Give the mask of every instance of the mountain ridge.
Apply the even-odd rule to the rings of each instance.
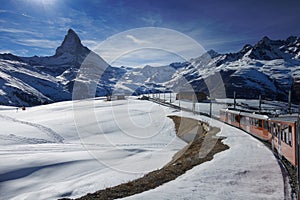
[[[109,93],[115,93],[138,94],[162,91],[172,91],[177,92],[184,89],[185,85],[197,91],[207,92],[209,96],[213,96],[212,91],[209,91],[205,82],[206,79],[213,76],[217,73],[221,75],[223,84],[226,91],[226,97],[232,97],[235,90],[240,98],[257,98],[261,94],[266,98],[280,100],[286,100],[289,89],[294,88],[294,94],[300,79],[300,38],[295,36],[291,36],[284,40],[272,40],[268,37],[264,37],[254,45],[246,44],[240,51],[233,53],[220,54],[212,50],[208,51],[204,54],[185,62],[175,62],[165,66],[158,67],[146,66],[140,69],[127,67],[119,67],[105,66],[106,69],[98,81],[95,96],[103,96]],[[102,58],[94,53],[86,47],[82,45],[80,38],[74,30],[69,29],[61,44],[56,50],[54,55],[41,57],[37,56],[29,57],[21,57],[11,54],[0,54],[0,103],[4,105],[23,106],[28,106],[44,104],[72,99],[72,93],[74,82],[81,66],[87,56],[92,52],[99,63],[104,61]],[[213,90],[219,89],[217,84]]]

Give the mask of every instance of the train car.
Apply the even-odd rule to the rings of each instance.
[[[240,128],[249,133],[263,140],[269,140],[271,139],[271,135],[268,130],[269,129],[268,122],[268,116],[255,114],[252,113],[242,112],[234,110],[225,109],[221,109],[220,112],[220,120],[233,126]]]
[[[271,142],[273,151],[275,149],[276,149],[278,153],[279,156],[283,156],[294,166],[298,165],[297,164],[296,151],[296,129],[297,117],[295,116],[282,116],[280,117],[270,118],[269,123],[270,127],[269,130],[272,135],[272,140]]]
[[[221,121],[225,122],[236,127],[237,127],[241,126],[239,125],[240,119],[240,112],[238,111],[226,109],[221,109],[220,112],[220,117]]]
[[[278,152],[279,157],[283,157],[287,159],[293,166],[297,166],[296,149],[296,134],[297,120],[297,116],[287,116],[275,117],[271,118],[265,115],[261,115],[247,112],[243,112],[234,110],[226,109],[220,109],[220,120],[226,123],[239,128],[262,140],[272,143],[272,150]]]
[[[269,117],[265,115],[260,115],[251,113],[241,112],[240,115],[240,128],[249,133],[265,141],[271,141],[272,136],[269,131],[269,122],[268,124]]]

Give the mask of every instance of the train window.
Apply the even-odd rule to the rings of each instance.
[[[263,124],[262,121],[263,120],[258,120],[258,127],[262,128],[263,125],[261,124]]]
[[[288,142],[289,146],[293,147],[292,146],[292,126],[289,126],[288,137]]]
[[[246,117],[245,120],[245,125],[249,126],[250,125],[250,121],[249,117]]]
[[[232,114],[231,115],[231,121],[234,122],[235,122],[235,117],[234,116],[236,115]]]
[[[264,119],[264,129],[269,130],[269,125],[268,121],[265,121]]]
[[[288,143],[288,125],[284,125],[282,129],[283,135],[283,141],[286,143]]]
[[[281,134],[280,133],[281,137],[281,141],[284,141],[284,129],[279,126],[279,130]]]
[[[288,137],[288,145],[292,147],[292,134],[293,133],[289,132]]]
[[[275,130],[275,131],[274,134],[275,132],[274,136],[277,137],[278,137],[279,130],[277,125],[278,124],[274,123],[275,128],[274,126]]]
[[[235,122],[239,122],[239,116],[237,115],[235,115],[234,120],[235,118]]]
[[[240,117],[240,123],[244,125],[249,126],[250,124],[249,117],[241,116],[240,115],[241,119]]]
[[[254,119],[254,124],[257,128],[258,127],[262,128],[262,120],[256,119]]]
[[[270,131],[272,135],[275,135],[275,130],[274,123],[272,121],[270,124]]]
[[[258,120],[257,119],[253,119],[253,124],[254,126],[258,126]]]
[[[240,116],[240,123],[242,124],[246,124],[245,119],[245,117],[244,116]]]

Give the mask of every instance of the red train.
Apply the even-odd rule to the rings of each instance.
[[[297,142],[296,132],[297,122],[297,116],[290,115],[286,116],[276,117],[270,117],[266,115],[255,114],[251,113],[227,109],[220,109],[220,120],[233,126],[238,127],[245,131],[262,140],[270,142],[272,145],[272,149],[277,151],[279,156],[283,156],[285,158],[295,167],[297,166],[296,150]]]

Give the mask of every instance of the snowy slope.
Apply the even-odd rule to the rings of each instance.
[[[0,112],[0,124],[2,128],[0,134],[0,189],[1,199],[56,199],[60,197],[79,197],[89,192],[115,185],[140,177],[147,172],[161,167],[166,163],[170,161],[173,155],[186,144],[176,137],[173,122],[165,116],[170,113],[169,109],[147,102],[132,100],[117,101],[113,106],[109,103],[100,99],[93,101],[95,114],[98,122],[93,122],[84,118],[88,113],[91,101],[66,102],[28,108],[25,112],[4,106]],[[75,117],[73,106],[77,106],[76,112],[82,116],[81,127],[89,131],[78,134]],[[130,126],[127,126],[129,118],[131,121]]]
[[[215,98],[232,98],[235,90],[238,98],[257,98],[261,94],[263,98],[287,101],[288,91],[293,89],[293,100],[296,101],[296,93],[299,93],[300,77],[300,37],[290,37],[285,40],[272,40],[265,37],[254,45],[247,45],[240,51],[235,53],[219,54],[212,50],[198,57],[182,63],[175,62],[165,66],[155,67],[147,65],[141,68],[119,67],[108,66],[107,62],[103,67],[99,64],[96,74],[102,74],[98,81],[93,79],[93,84],[97,85],[95,96],[103,96],[107,94],[139,94],[163,91],[171,91],[176,92],[184,90],[193,90],[202,91]],[[26,106],[36,105],[67,100],[71,100],[74,82],[81,66],[89,55],[93,55],[98,63],[103,63],[102,58],[83,46],[77,34],[70,28],[61,45],[56,50],[55,55],[43,57],[20,57],[9,54],[0,54],[0,95],[0,101],[1,105]],[[211,91],[219,91],[220,85],[225,87],[226,94],[221,95]],[[207,87],[206,80],[213,79],[211,86]],[[213,77],[218,75],[222,78],[215,81]]]
[[[194,118],[197,116],[185,113],[179,113],[174,110],[150,102],[138,101],[133,99],[110,102],[106,102],[100,99],[95,100],[66,102],[28,108],[25,112],[9,107],[0,107],[0,124],[2,128],[0,135],[0,191],[2,199],[56,199],[62,197],[78,197],[90,192],[129,181],[143,176],[147,171],[151,171],[161,167],[168,162],[177,151],[187,144],[176,137],[173,122],[165,116],[170,115],[181,115]],[[199,118],[215,126],[220,127],[222,131],[219,135],[226,136],[224,143],[230,146],[230,149],[216,155],[213,160],[196,167],[176,179],[157,188],[129,198],[130,199],[176,199],[180,198],[199,199],[283,199],[283,181],[280,168],[272,153],[261,143],[239,130],[211,119],[201,117]],[[85,120],[91,105],[97,120]],[[77,114],[83,118],[74,118]]]

